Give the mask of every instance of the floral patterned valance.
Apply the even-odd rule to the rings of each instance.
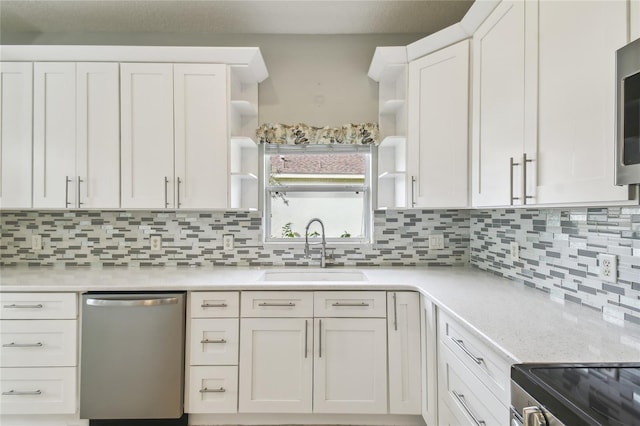
[[[283,124],[266,123],[261,125],[256,132],[258,143],[263,144],[277,144],[300,145],[323,144],[366,145],[372,144],[377,145],[379,142],[379,129],[377,123],[346,124],[341,127],[316,127],[304,124],[289,125]]]

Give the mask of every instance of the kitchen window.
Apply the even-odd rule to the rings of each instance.
[[[264,224],[266,242],[304,242],[306,226],[311,219],[318,218],[324,223],[327,243],[369,243],[372,225],[372,158],[374,147],[357,145],[286,145],[264,144],[263,180]],[[309,238],[321,237],[321,230],[318,223],[313,223],[309,229]]]

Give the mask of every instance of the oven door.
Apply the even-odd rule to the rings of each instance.
[[[534,398],[515,382],[511,380],[511,391],[510,426],[565,426],[554,415],[539,404]]]

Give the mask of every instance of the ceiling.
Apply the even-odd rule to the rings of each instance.
[[[0,0],[0,27],[4,33],[159,33],[194,34],[375,34],[432,33],[460,21],[473,2],[472,0],[399,0],[354,0],[344,1],[322,0],[256,1],[234,0]]]

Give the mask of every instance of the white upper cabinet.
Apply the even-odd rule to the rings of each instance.
[[[34,140],[33,167],[33,206],[37,208],[60,208],[75,207],[76,193],[74,190],[76,135],[76,63],[34,63],[34,120],[33,124]]]
[[[76,152],[76,206],[80,208],[118,208],[120,201],[120,123],[119,66],[115,63],[77,63],[76,68],[77,115]]]
[[[122,180],[121,203],[123,208],[168,208],[174,206],[174,167],[173,64],[135,63],[124,63],[120,65],[121,75],[121,176]]]
[[[2,123],[0,133],[0,205],[3,209],[16,208],[30,208],[32,201],[32,149],[33,145],[32,132],[32,100],[33,74],[32,63],[2,62],[0,66],[0,123]]]
[[[497,8],[478,29],[473,38],[473,95],[472,204],[476,206],[495,206],[515,204],[522,204],[522,160],[525,149],[525,3],[521,1],[504,1]]]
[[[538,108],[537,181],[536,203],[601,202],[627,200],[628,188],[614,186],[615,104],[615,51],[627,43],[627,2],[619,1],[559,2],[539,1],[538,6],[537,49],[539,53],[538,60]]]
[[[466,207],[468,203],[468,159],[469,63],[469,41],[465,40],[411,62],[409,66],[408,141],[407,145],[409,182],[408,189],[409,207],[445,208],[452,207]]]
[[[175,125],[175,208],[227,208],[228,185],[227,118],[228,99],[227,90],[227,66],[222,64],[176,64],[173,69],[174,75]]]

